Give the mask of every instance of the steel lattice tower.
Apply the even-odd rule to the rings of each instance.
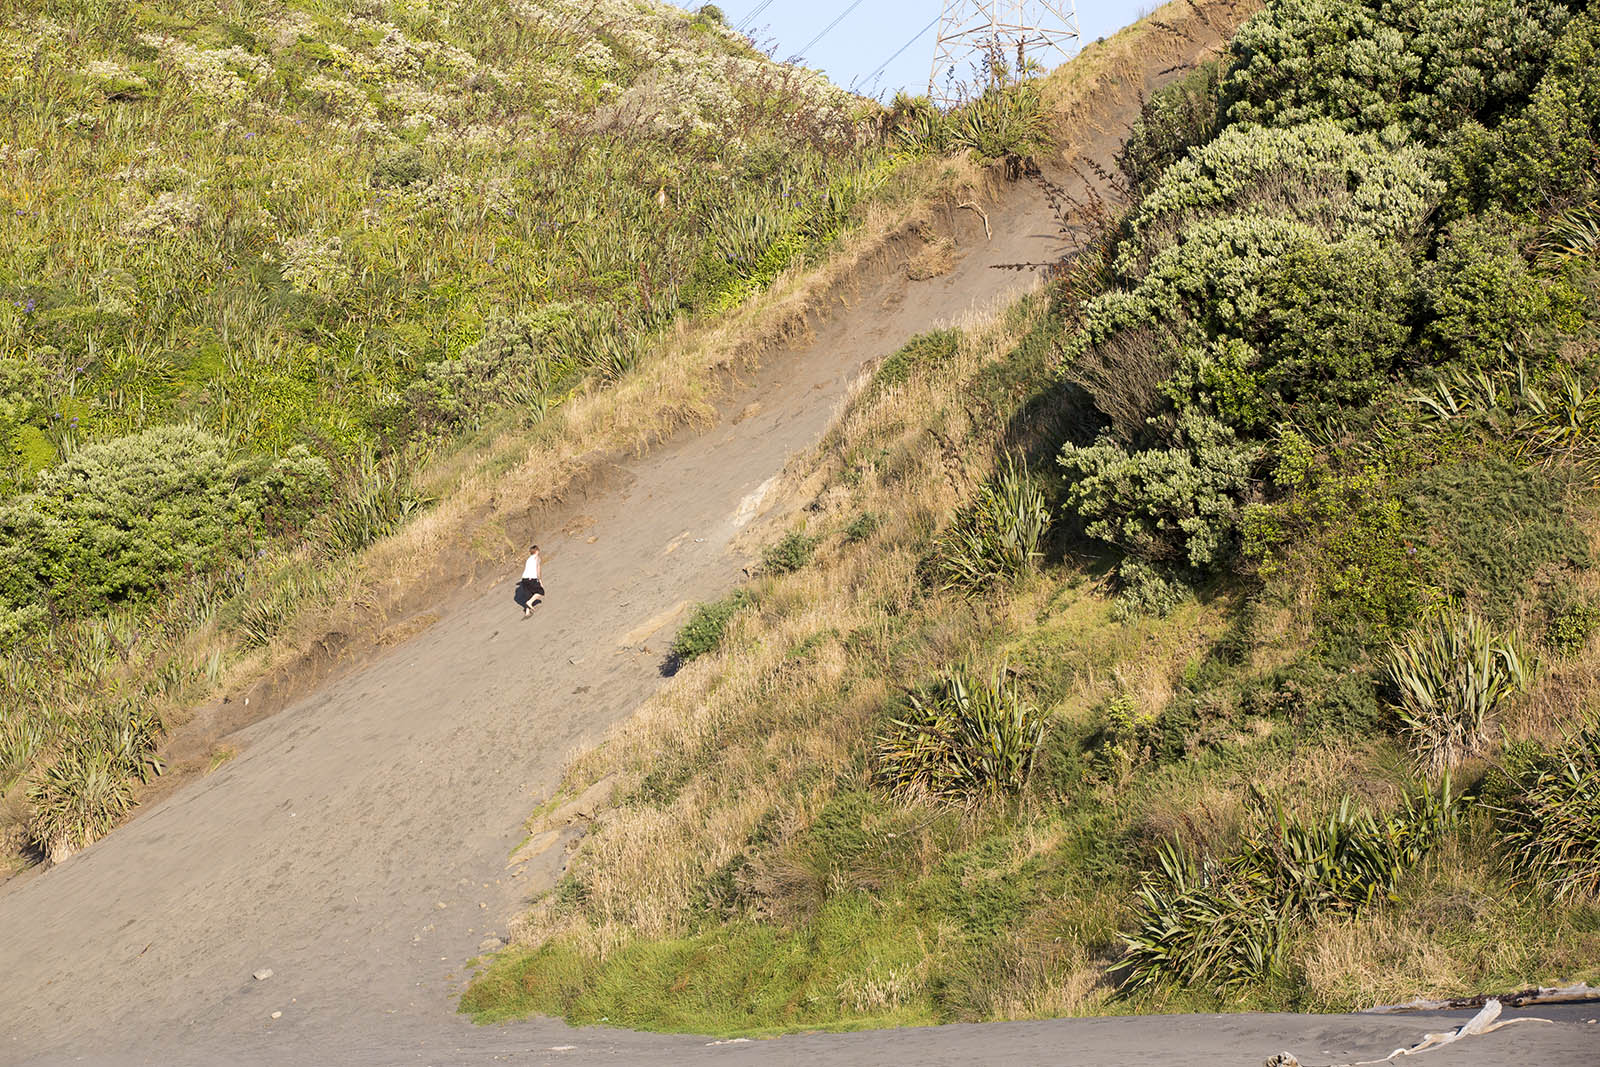
[[[968,84],[977,79],[996,76],[1000,70],[1020,71],[1027,59],[1048,65],[1069,59],[1079,40],[1079,29],[1074,0],[944,0],[929,85],[929,97],[942,106],[950,106],[963,100]]]

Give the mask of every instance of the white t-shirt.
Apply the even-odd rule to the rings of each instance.
[[[541,562],[539,554],[533,554],[528,557],[522,576],[523,580],[532,579],[537,580],[540,576],[540,568]]]

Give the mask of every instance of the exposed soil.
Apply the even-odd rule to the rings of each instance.
[[[883,256],[842,293],[808,342],[769,356],[730,390],[714,427],[679,435],[642,459],[610,459],[558,502],[506,524],[544,546],[548,600],[525,622],[511,601],[517,558],[492,571],[446,559],[372,631],[330,633],[303,663],[198,714],[170,754],[191,772],[146,803],[142,816],[64,864],[0,889],[0,1061],[140,1063],[372,1063],[574,1059],[634,1063],[719,1058],[773,1062],[1008,1062],[1251,1063],[1298,1041],[1310,1055],[1386,1052],[1424,1030],[1414,1019],[1322,1020],[1264,1016],[1166,1021],[1098,1020],[796,1038],[756,1044],[569,1029],[551,1020],[476,1029],[453,1013],[471,956],[495,945],[508,917],[559,872],[559,847],[510,863],[526,814],[548,796],[570,751],[594,742],[663,682],[658,666],[685,604],[718,595],[741,577],[740,534],[775,504],[764,489],[792,457],[818,440],[864,369],[915,335],[1012,296],[1035,279],[993,265],[1050,259],[1060,251],[1056,222],[1035,189],[1019,184],[986,208],[992,241],[974,212],[950,212],[950,270],[916,282],[907,277],[905,257]],[[1595,1028],[1569,1021],[1475,1039],[1496,1055],[1439,1053],[1437,1063],[1503,1062],[1510,1048],[1539,1063],[1593,1062]],[[1137,107],[1137,91],[1108,93],[1077,150],[1105,165]],[[507,485],[505,499],[536,499],[538,487]],[[1217,37],[1186,38],[1190,61]],[[1090,181],[1064,168],[1058,180],[1086,191]]]

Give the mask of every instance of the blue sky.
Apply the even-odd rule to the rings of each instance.
[[[822,69],[837,83],[848,88],[853,80],[867,77],[941,12],[942,0],[862,0],[804,56],[806,65]],[[853,0],[772,0],[753,22],[751,34],[758,44],[773,46],[778,59],[790,58],[851,7]],[[931,27],[885,68],[875,85],[857,88],[880,96],[905,87],[917,93],[926,92],[937,29]],[[1083,41],[1107,36],[1159,5],[1157,0],[1091,0],[1078,8]],[[758,6],[762,0],[717,0],[733,26]],[[681,7],[697,8],[702,0],[678,0]]]

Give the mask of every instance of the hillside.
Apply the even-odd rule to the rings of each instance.
[[[6,229],[0,271],[0,844],[12,863],[43,852],[60,858],[107,831],[162,768],[161,738],[196,705],[269,669],[330,602],[386,607],[367,548],[454,495],[450,464],[505,437],[569,440],[554,413],[632,381],[653,351],[695,323],[720,322],[787,272],[823,263],[872,211],[913,198],[929,176],[884,145],[876,105],[843,94],[812,72],[772,62],[716,18],[644,0],[448,0],[432,4],[227,2],[200,14],[187,4],[26,0],[0,15],[0,193]],[[602,435],[588,446],[626,447]]]
[[[479,1019],[552,1013],[573,1021],[715,1034],[1181,1009],[1343,1010],[1600,978],[1600,729],[1593,717],[1596,656],[1595,481],[1600,255],[1600,23],[1584,3],[1270,1],[1215,61],[1149,100],[1121,155],[1122,204],[1056,203],[1103,224],[1053,270],[1048,291],[981,323],[925,335],[884,361],[822,445],[788,472],[793,526],[773,535],[751,582],[697,611],[673,645],[682,669],[657,699],[567,769],[565,796],[529,819],[531,842],[569,840],[564,872],[462,1002]]]

